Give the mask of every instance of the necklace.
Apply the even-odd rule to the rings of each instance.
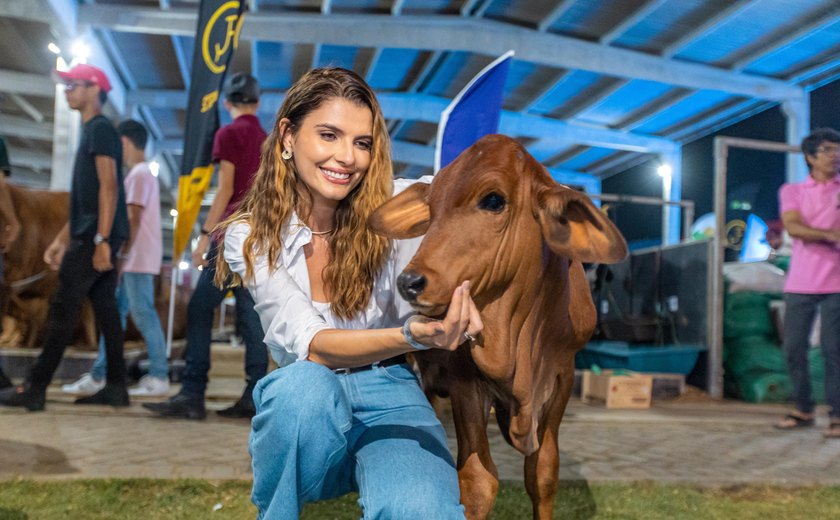
[[[320,236],[321,235],[325,235],[333,232],[335,230],[333,229],[329,229],[331,230],[317,232],[315,231],[310,230],[311,234]]]

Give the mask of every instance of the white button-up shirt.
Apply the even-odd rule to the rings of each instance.
[[[393,240],[391,251],[375,283],[367,307],[351,319],[346,320],[332,314],[328,303],[313,302],[304,247],[311,242],[312,232],[293,211],[288,225],[282,227],[282,249],[275,269],[270,272],[266,255],[254,257],[253,279],[244,281],[245,265],[242,247],[250,232],[250,226],[244,222],[230,225],[225,236],[224,257],[233,272],[239,274],[255,301],[255,309],[259,315],[265,335],[264,340],[273,358],[281,367],[307,358],[311,341],[318,332],[327,329],[375,329],[401,326],[413,310],[397,292],[396,279],[415,253],[422,237],[409,240]],[[419,180],[398,179],[394,181],[394,194],[398,193]],[[419,181],[430,182],[432,177],[422,177]]]

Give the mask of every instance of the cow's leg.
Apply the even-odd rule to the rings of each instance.
[[[481,520],[487,517],[494,504],[498,488],[498,477],[496,467],[491,457],[486,431],[488,422],[490,400],[486,392],[475,379],[460,379],[452,381],[451,392],[451,399],[458,446],[458,459],[457,463],[461,501],[465,508],[465,515],[468,520]]]
[[[572,389],[573,377],[560,378],[541,425],[539,449],[525,458],[525,484],[533,506],[533,518],[541,520],[547,520],[553,518],[553,500],[557,489],[559,466],[558,431],[561,420]],[[573,370],[566,372],[573,374]]]

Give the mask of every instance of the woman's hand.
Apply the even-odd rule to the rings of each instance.
[[[477,336],[484,328],[478,311],[470,295],[470,281],[465,281],[455,289],[446,315],[443,320],[419,319],[410,324],[411,334],[414,339],[424,345],[434,348],[453,351],[462,343]]]

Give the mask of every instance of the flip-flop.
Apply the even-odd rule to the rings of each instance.
[[[805,419],[792,414],[787,414],[781,421],[774,424],[774,428],[781,430],[789,430],[801,428],[811,427],[815,425],[815,418]],[[837,425],[838,431],[838,435],[840,435],[840,424]]]
[[[823,432],[823,436],[826,438],[836,438],[840,439],[840,421],[832,421],[830,424],[828,429]]]

